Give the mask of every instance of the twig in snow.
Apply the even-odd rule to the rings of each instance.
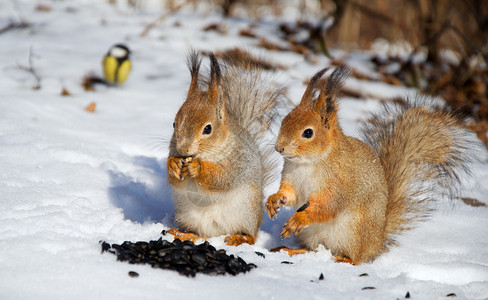
[[[13,21],[8,24],[2,28],[0,28],[0,34],[2,34],[8,31],[18,29],[23,29],[28,28],[32,25],[31,24],[22,20],[21,21],[15,22]]]
[[[2,34],[11,30],[20,29],[30,28],[32,24],[26,21],[25,21],[20,12],[20,10],[16,1],[12,0],[11,2],[13,7],[14,7],[14,13],[15,13],[18,20],[19,21],[11,21],[5,26],[1,28],[0,29],[0,34]]]
[[[34,90],[37,90],[41,88],[40,81],[41,83],[41,78],[37,73],[33,66],[33,61],[32,59],[33,55],[32,51],[32,47],[30,47],[29,52],[29,57],[28,61],[29,65],[27,66],[19,65],[21,64],[17,63],[17,67],[22,70],[26,71],[32,74],[32,75],[36,81],[37,84],[34,86],[33,87]]]

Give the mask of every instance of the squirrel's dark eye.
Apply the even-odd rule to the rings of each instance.
[[[212,127],[209,123],[208,125],[206,125],[203,131],[203,134],[207,135],[211,133],[212,131]]]
[[[309,128],[305,130],[304,131],[302,135],[302,137],[309,139],[310,138],[313,136],[313,130],[310,128]]]
[[[175,128],[175,123],[173,121],[173,128]]]

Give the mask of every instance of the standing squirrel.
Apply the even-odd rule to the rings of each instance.
[[[433,99],[416,96],[416,99],[385,105],[380,113],[374,115],[369,123],[364,123],[363,137],[366,142],[345,135],[338,124],[337,109],[337,96],[350,71],[346,66],[339,66],[332,73],[324,85],[319,87],[321,78],[328,69],[322,69],[312,77],[299,104],[283,119],[275,148],[285,158],[279,191],[268,198],[265,208],[270,218],[274,218],[281,206],[293,206],[299,209],[284,225],[281,235],[283,239],[295,234],[300,244],[311,251],[321,244],[331,250],[337,261],[355,264],[372,261],[390,246],[395,244],[394,235],[413,227],[416,221],[425,219],[431,210],[435,195],[444,194],[453,196],[459,183],[459,174],[468,173],[467,164],[473,159],[468,150],[472,143],[472,135],[447,109]],[[307,250],[282,248],[291,255],[301,253]],[[318,96],[314,97],[316,88],[320,90]]]
[[[191,51],[188,57],[191,80],[187,98],[177,113],[174,124],[174,132],[170,143],[167,170],[175,205],[175,220],[182,232],[174,228],[169,230],[175,237],[184,240],[226,235],[225,242],[229,245],[238,245],[243,243],[254,244],[262,221],[263,209],[263,187],[268,183],[273,167],[270,160],[271,151],[260,150],[258,143],[264,136],[277,115],[276,107],[282,96],[282,90],[273,82],[263,74],[261,69],[228,59],[222,68],[214,54],[210,53],[210,73],[200,80],[199,72],[202,59],[197,51]]]

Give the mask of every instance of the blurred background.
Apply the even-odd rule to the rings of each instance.
[[[319,64],[322,57],[327,57],[332,65],[347,62],[347,56],[356,51],[368,60],[373,72],[352,66],[354,77],[366,81],[380,81],[392,85],[418,89],[422,93],[442,97],[462,117],[468,117],[467,126],[477,132],[478,137],[488,146],[488,67],[488,1],[484,0],[265,0],[106,0],[100,1],[83,0],[84,5],[105,4],[120,12],[121,19],[132,11],[143,16],[158,17],[143,25],[144,31],[132,36],[145,37],[177,12],[190,10],[205,16],[219,16],[200,30],[231,36],[236,23],[243,20],[250,25],[239,28],[239,35],[253,40],[253,45],[272,51],[299,53],[310,64]],[[18,21],[13,21],[0,28],[0,34],[15,29],[29,29],[32,24],[22,18],[21,9],[15,9],[21,1],[8,0],[18,15]],[[48,12],[52,8],[49,1],[37,1],[36,12]],[[345,93],[350,97],[364,98],[366,92],[345,89]],[[278,69],[285,67],[276,65],[264,67]],[[175,21],[173,27],[185,25]]]
[[[469,126],[477,132],[480,139],[487,145],[488,115],[487,65],[488,57],[488,1],[480,0],[269,0],[209,0],[205,1],[191,0],[106,0],[112,5],[126,8],[160,10],[165,12],[161,18],[181,9],[194,9],[202,12],[220,14],[226,18],[249,18],[257,21],[278,20],[277,27],[278,37],[258,36],[251,27],[241,30],[240,35],[259,40],[259,45],[269,50],[297,52],[304,55],[309,62],[314,63],[316,55],[324,55],[332,59],[332,63],[340,63],[340,57],[331,56],[331,49],[372,51],[371,61],[381,76],[380,78],[368,78],[368,74],[353,74],[361,79],[380,80],[391,84],[417,88],[423,93],[443,97],[460,115],[471,118]],[[227,34],[225,24],[211,24],[204,30],[214,30],[222,34]]]

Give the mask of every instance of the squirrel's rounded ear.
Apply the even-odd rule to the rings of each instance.
[[[210,65],[211,70],[209,87],[208,94],[208,100],[215,104],[217,112],[219,119],[223,119],[224,102],[224,98],[219,96],[219,87],[220,83],[221,75],[220,67],[217,59],[213,53],[210,53],[209,58],[210,56],[211,67]]]
[[[330,68],[326,67],[317,72],[310,80],[304,93],[301,100],[300,104],[302,104],[309,105],[311,109],[313,107],[314,99],[314,91],[320,79],[323,75],[323,74]]]
[[[191,81],[188,93],[188,97],[194,94],[198,91],[198,79],[199,71],[202,60],[199,54],[196,50],[192,49],[188,52],[187,59],[187,64],[191,74]]]

